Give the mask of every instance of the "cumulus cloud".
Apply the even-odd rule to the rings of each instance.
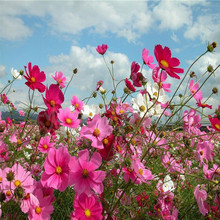
[[[0,64],[0,78],[6,75],[6,67],[5,66]]]

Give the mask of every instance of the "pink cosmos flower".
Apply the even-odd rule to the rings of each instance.
[[[140,72],[138,72],[140,68],[140,65],[138,63],[134,62],[132,62],[131,67],[131,78],[133,82],[133,85],[137,87],[141,87],[142,86],[142,82],[146,81],[145,80],[145,79],[142,73]]]
[[[63,112],[63,109],[60,109],[58,113],[58,118],[61,122],[61,125],[71,128],[75,128],[79,127],[80,123],[80,120],[78,118],[78,113],[77,111],[71,112],[71,111],[67,106]]]
[[[69,164],[70,172],[69,183],[70,185],[74,185],[74,188],[77,193],[78,194],[82,194],[83,192],[89,195],[91,194],[93,189],[96,193],[101,194],[103,191],[103,185],[102,183],[106,175],[104,171],[98,170],[96,171],[100,166],[102,162],[102,158],[100,154],[98,152],[94,152],[89,161],[89,152],[86,148],[86,150],[80,151],[78,154],[78,161],[76,157],[72,157],[70,160]]]
[[[177,58],[171,57],[171,52],[169,48],[167,47],[162,48],[162,46],[160,45],[156,45],[154,51],[154,53],[160,67],[161,68],[165,70],[171,77],[179,79],[181,78],[175,73],[182,73],[185,71],[181,68],[177,68],[175,67],[179,66],[180,62]]]
[[[203,215],[205,216],[208,212],[208,204],[205,200],[207,199],[207,193],[204,189],[205,186],[203,185],[201,186],[201,190],[199,189],[200,187],[200,185],[198,185],[195,187],[194,194],[195,198],[197,202],[199,209],[202,214]]]
[[[160,69],[159,67],[155,67],[153,70],[152,75],[152,77],[155,83],[156,82],[159,86],[159,87],[164,89],[164,91],[168,92],[172,92],[171,91],[170,89],[171,85],[170,83],[163,83],[167,78],[167,73],[164,71],[162,70],[159,74]]]
[[[125,81],[125,83],[127,87],[130,91],[134,92],[137,90],[135,88],[130,81],[126,78]]]
[[[192,95],[196,100],[196,101],[201,100],[202,100],[202,93],[199,89],[199,85],[196,83],[195,85],[193,80],[191,80],[189,84],[189,89]]]
[[[134,171],[141,182],[148,183],[149,183],[148,180],[150,180],[154,179],[154,174],[153,176],[150,170],[145,168],[144,164],[139,160],[141,159],[137,157],[133,157],[132,160],[132,166],[134,170]]]
[[[40,132],[46,134],[48,132],[52,133],[50,134],[55,134],[55,130],[59,129],[60,125],[58,121],[57,114],[56,112],[50,113],[52,112],[46,111],[41,111],[38,116],[37,118],[37,122],[39,126]]]
[[[220,120],[215,116],[216,117],[212,117],[210,114],[209,116],[209,120],[212,126],[212,129],[213,127],[216,131],[220,132]]]
[[[19,110],[19,114],[20,116],[24,116],[25,114],[26,113],[22,110]]]
[[[55,76],[52,75],[52,78],[58,83],[56,84],[62,88],[66,87],[65,86],[66,81],[66,77],[63,77],[63,73],[61,72],[57,72],[59,73],[55,72]]]
[[[23,213],[28,213],[32,205],[33,206],[37,206],[35,207],[39,206],[39,202],[37,198],[31,193],[29,193],[25,195],[21,202],[20,206]]]
[[[45,98],[43,97],[44,102],[47,107],[49,112],[53,112],[56,111],[61,108],[61,105],[64,101],[64,96],[58,85],[54,84],[51,84],[49,88],[50,89],[46,88]]]
[[[142,57],[144,64],[148,66],[149,68],[154,69],[156,65],[157,64],[151,64],[155,61],[154,60],[153,56],[149,55],[149,51],[148,50],[144,48],[142,52]]]
[[[8,100],[7,96],[5,94],[1,94],[0,97],[1,95],[1,101],[4,103],[2,104],[6,104]]]
[[[53,212],[54,208],[51,202],[46,198],[45,197],[42,190],[40,189],[36,189],[34,193],[39,202],[38,204],[34,204],[30,207],[29,214],[28,216],[30,220],[50,220],[51,218],[51,216],[50,216]]]
[[[103,149],[104,148],[103,143],[103,139],[111,134],[113,129],[112,126],[110,126],[106,117],[102,117],[98,114],[96,114],[93,118],[92,120],[88,121],[87,126],[83,126],[80,132],[80,136],[83,138],[84,138],[88,139],[92,141],[92,143],[91,145],[95,148],[99,149]]]
[[[108,48],[108,45],[104,44],[100,45],[98,45],[96,49],[96,50],[99,54],[104,55],[106,52]]]
[[[41,182],[43,186],[46,186],[63,191],[67,188],[68,184],[69,174],[69,168],[68,164],[70,159],[70,155],[67,149],[63,147],[59,148],[60,149],[51,148],[46,159],[45,160],[44,166],[45,170],[42,175],[41,178]]]
[[[14,164],[10,170],[10,171],[14,173],[14,179],[10,185],[11,185],[11,189],[14,190],[19,187],[21,187],[23,188],[25,193],[32,193],[34,191],[35,187],[35,181],[32,177],[30,172],[25,170],[19,163],[15,163],[17,164]]]
[[[104,82],[101,80],[100,79],[97,83],[96,90],[98,91],[103,84]]]
[[[207,108],[212,109],[212,106],[205,103],[202,103],[200,99],[196,101],[198,102],[196,103],[198,107]]]
[[[89,196],[84,193],[83,193],[80,195],[75,196],[73,205],[74,211],[73,215],[76,219],[85,220],[101,220],[103,219],[102,212],[102,207],[101,202],[97,201],[97,198],[93,195],[91,195]]]
[[[28,66],[28,72],[26,65],[25,67],[26,77],[24,74],[24,78],[28,81],[25,83],[30,89],[34,90],[37,89],[40,93],[44,92],[46,88],[46,86],[41,83],[46,80],[46,76],[44,72],[42,71],[40,71],[39,67],[36,65],[33,66],[33,69],[32,66],[32,65],[29,61]]]
[[[208,169],[208,164],[204,164],[203,166],[203,170],[205,178],[210,180],[216,177],[216,176],[220,176],[220,166],[216,164],[213,164],[213,167],[210,169]]]
[[[50,141],[50,137],[48,136],[44,136],[46,137],[41,137],[38,147],[39,150],[43,153],[48,153],[49,150],[54,147],[54,143],[51,143]]]
[[[201,118],[200,115],[196,115],[196,110],[192,109],[190,109],[189,113],[186,109],[186,111],[184,111],[183,118],[183,127],[184,131],[195,131],[195,130],[200,128],[201,127],[200,120],[201,122]]]
[[[75,96],[73,96],[71,100],[72,107],[73,105],[75,107],[75,111],[80,112],[82,111],[80,110],[84,110],[83,105],[84,105],[83,101],[81,101]]]

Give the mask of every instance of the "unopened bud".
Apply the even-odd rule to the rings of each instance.
[[[192,78],[196,76],[195,72],[193,71],[191,72],[190,73],[190,77]]]
[[[11,182],[12,180],[13,182],[15,175],[14,177],[14,172],[10,171],[6,174],[6,179]]]
[[[218,47],[217,46],[217,43],[215,42],[211,43],[213,44],[208,44],[207,49],[209,52],[213,52],[214,48]]]
[[[78,70],[76,67],[73,71],[74,74],[77,74]]]
[[[93,94],[94,99],[95,98],[97,97],[97,93],[95,91]]]
[[[129,94],[130,94],[130,90],[126,87],[124,89],[124,93]]]
[[[212,92],[213,94],[217,94],[218,92],[218,88],[214,87],[213,86]]]
[[[22,70],[20,70],[20,75],[24,75],[24,71]]]
[[[112,64],[114,64],[114,61],[112,60],[109,62]]]
[[[179,98],[182,98],[184,96],[181,94],[179,94]]]
[[[102,109],[103,108],[103,104],[99,104],[99,108]]]
[[[207,71],[211,73],[213,70],[212,64],[211,66],[210,64],[207,68]]]
[[[217,46],[217,42],[215,40],[212,44],[213,48],[216,48]]]

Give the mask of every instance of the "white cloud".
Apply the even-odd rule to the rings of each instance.
[[[0,78],[6,75],[6,67],[5,66],[0,64]]]
[[[219,22],[220,16],[215,15],[209,16],[211,15],[202,15],[197,18],[197,20],[193,24],[188,27],[184,34],[184,37],[190,39],[194,39],[199,38],[203,41],[201,42],[205,42],[209,41],[210,42],[215,41],[219,41],[220,37],[220,20]]]
[[[160,22],[159,28],[161,29],[176,30],[184,26],[185,25],[190,25],[192,22],[192,12],[190,7],[182,3],[182,1],[171,1],[163,0],[159,2],[159,3],[153,10],[155,18]]]
[[[69,81],[73,73],[73,69],[76,68],[78,69],[78,74],[74,75],[73,80],[68,90],[73,90],[82,96],[85,95],[90,95],[90,92],[94,91],[96,87],[96,83],[100,80],[104,81],[103,89],[104,88],[108,90],[113,90],[112,81],[109,72],[101,55],[97,53],[96,49],[94,47],[88,46],[84,48],[81,48],[77,46],[72,46],[69,54],[61,54],[56,56],[52,56],[48,59],[52,65],[44,68],[45,73],[48,75],[57,71],[62,71]],[[114,53],[108,50],[105,56],[107,63],[111,69],[110,61],[113,60],[114,62],[114,72],[116,83],[122,79],[130,76],[130,67],[131,63],[126,55],[119,53]],[[124,83],[121,84],[124,86]]]

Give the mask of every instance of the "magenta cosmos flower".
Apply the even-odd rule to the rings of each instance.
[[[48,111],[52,112],[56,111],[61,108],[61,105],[64,101],[64,96],[58,85],[54,84],[51,84],[49,88],[50,89],[46,88],[45,98],[43,97],[44,102],[47,107],[48,107]]]
[[[154,69],[156,66],[156,64],[151,64],[155,61],[154,60],[153,56],[149,55],[149,51],[148,50],[144,48],[142,52],[142,57],[144,64],[148,66],[149,68]]]
[[[55,76],[52,75],[52,78],[58,83],[56,84],[62,88],[66,87],[65,86],[66,81],[66,77],[63,77],[63,73],[61,72],[57,72],[59,73],[55,72]]]
[[[79,194],[83,193],[83,192],[89,195],[91,194],[93,189],[96,193],[101,194],[103,191],[103,185],[102,183],[105,177],[105,172],[100,170],[96,171],[100,166],[102,162],[102,158],[100,154],[98,152],[94,152],[89,161],[89,152],[86,148],[86,150],[80,151],[78,154],[78,161],[76,157],[72,157],[70,160],[69,165],[70,171],[69,180],[69,184],[74,186],[75,191]]]
[[[39,150],[43,153],[48,153],[49,150],[54,147],[54,143],[51,143],[50,141],[50,137],[48,136],[44,136],[46,137],[41,137],[38,147]]]
[[[189,89],[191,93],[191,95],[195,98],[197,102],[200,100],[202,100],[203,94],[202,96],[202,92],[199,90],[199,86],[196,82],[195,85],[193,80],[191,80],[189,84]]]
[[[220,132],[220,120],[215,116],[216,117],[212,117],[211,115],[207,115],[209,116],[209,120],[212,126],[212,129],[213,127],[216,131]]]
[[[67,107],[63,112],[63,109],[60,109],[58,113],[58,118],[61,122],[61,125],[71,128],[75,128],[79,127],[80,121],[78,118],[78,113],[77,111],[71,112],[71,110]]]
[[[180,62],[177,58],[173,57],[171,57],[171,52],[169,48],[167,47],[162,48],[162,46],[160,45],[156,45],[154,51],[154,53],[160,67],[161,68],[165,70],[171,77],[179,79],[181,78],[175,73],[182,73],[185,71],[181,68],[177,68],[178,65],[179,67]]]
[[[91,121],[88,121],[88,125],[87,126],[83,126],[80,133],[81,137],[84,138],[88,139],[92,141],[92,143],[91,145],[95,148],[99,149],[103,149],[104,148],[103,143],[103,139],[110,135],[111,134],[113,129],[112,126],[110,126],[106,117],[102,117],[98,114],[97,113]]]
[[[63,191],[67,188],[68,184],[69,174],[69,168],[68,164],[70,159],[70,155],[67,149],[63,147],[59,148],[60,149],[51,148],[46,159],[45,160],[44,167],[45,171],[43,173],[41,177],[41,182],[43,186],[46,186]]]
[[[108,45],[104,44],[100,45],[98,45],[96,49],[96,50],[99,54],[104,55],[106,52],[108,48]]]
[[[32,68],[32,65],[29,61],[28,66],[28,72],[26,65],[25,67],[26,77],[24,74],[24,78],[28,81],[25,83],[30,89],[34,90],[36,89],[41,93],[45,91],[46,87],[46,86],[41,83],[46,80],[46,76],[44,72],[42,71],[40,71],[39,67],[36,65],[35,64]]]
[[[94,195],[88,196],[84,193],[78,196],[75,196],[73,206],[74,210],[73,217],[77,218],[75,219],[86,220],[101,220],[103,219],[102,214],[102,207],[101,202],[97,201],[96,197]]]

